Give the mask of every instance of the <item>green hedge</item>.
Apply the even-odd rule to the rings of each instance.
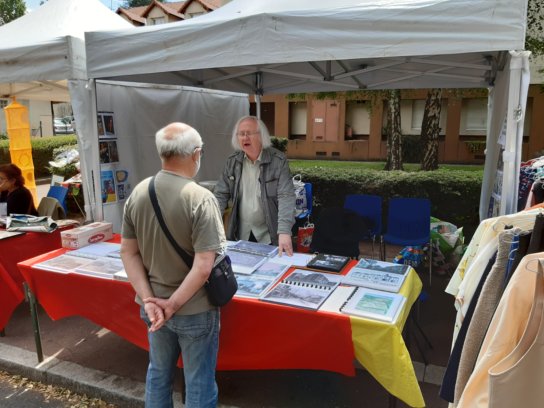
[[[413,197],[430,199],[432,207],[432,215],[442,220],[450,222],[459,227],[464,227],[465,236],[470,239],[479,223],[479,203],[483,172],[445,169],[429,172],[384,171],[361,169],[329,168],[320,166],[308,167],[301,167],[291,163],[290,167],[292,174],[301,174],[304,182],[312,183],[314,202],[314,220],[318,216],[320,208],[342,206],[345,196],[349,194],[368,194],[381,196],[384,202],[384,219],[387,212],[387,205],[390,198],[397,197]]]
[[[48,177],[51,175],[47,168],[54,155],[54,150],[65,145],[77,145],[77,137],[74,135],[66,135],[64,136],[57,136],[38,138],[31,138],[32,153],[36,178]],[[11,161],[9,150],[9,140],[0,140],[0,163],[10,163]]]

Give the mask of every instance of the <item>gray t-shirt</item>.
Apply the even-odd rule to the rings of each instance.
[[[161,170],[155,178],[155,187],[160,208],[166,224],[177,243],[192,256],[197,252],[214,251],[220,254],[226,243],[222,219],[216,199],[210,191],[200,186],[192,180],[167,171]],[[168,298],[179,286],[190,270],[168,240],[157,221],[148,192],[150,179],[146,179],[137,185],[125,204],[122,238],[137,239],[139,249],[154,295],[161,298]],[[204,288],[201,288],[176,314],[188,315],[199,313],[215,308],[209,302]],[[143,304],[137,296],[136,302]]]

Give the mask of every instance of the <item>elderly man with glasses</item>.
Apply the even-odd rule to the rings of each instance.
[[[227,231],[227,240],[245,240],[277,245],[280,255],[284,253],[291,256],[293,252],[291,233],[295,220],[295,194],[287,159],[283,153],[271,147],[270,134],[262,121],[252,116],[246,116],[239,119],[233,130],[231,143],[236,152],[228,158],[223,172],[214,190],[222,213],[229,205],[232,209]]]

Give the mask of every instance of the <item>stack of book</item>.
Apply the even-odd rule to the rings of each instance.
[[[267,261],[269,257],[275,256],[278,252],[278,247],[264,244],[241,240],[230,244],[227,248],[227,255],[230,257],[233,271],[238,274],[250,274]]]

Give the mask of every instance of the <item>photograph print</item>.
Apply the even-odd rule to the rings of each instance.
[[[280,283],[260,299],[275,303],[284,304],[313,310],[317,310],[330,294],[331,293],[330,289],[320,289],[294,285],[284,283]]]
[[[236,278],[238,285],[238,289],[236,293],[236,296],[255,298],[260,297],[270,287],[273,282],[273,280],[257,277],[253,275],[246,275],[236,274]]]
[[[113,170],[102,170],[101,173],[101,185],[102,203],[113,203],[117,201],[116,191],[114,178],[113,174]]]

